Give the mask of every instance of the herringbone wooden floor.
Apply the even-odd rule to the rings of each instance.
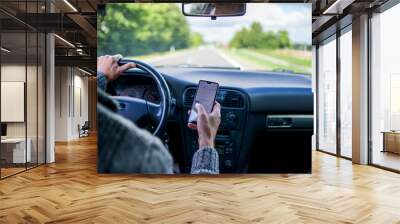
[[[157,177],[111,175],[100,175],[96,173],[96,141],[93,137],[66,144],[57,144],[57,163],[40,167],[7,179],[0,181],[0,223],[173,223],[375,223],[400,223],[400,175],[368,166],[351,165],[351,162],[318,152],[313,152],[313,175],[235,175],[212,177],[187,176],[183,177],[169,176]]]

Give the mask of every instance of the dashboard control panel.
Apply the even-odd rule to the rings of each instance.
[[[240,148],[241,148],[242,136],[246,118],[246,99],[244,94],[237,90],[233,90],[224,88],[220,88],[217,94],[216,100],[221,104],[221,123],[214,143],[215,148],[219,155],[219,166],[221,173],[230,173],[235,172]],[[197,133],[194,131],[184,134],[185,141],[187,142],[186,159],[187,169],[190,169],[192,156],[198,150]],[[184,112],[189,110],[195,96],[195,88],[188,88],[184,93],[183,99],[184,101]],[[187,114],[182,118],[187,122],[188,116]]]

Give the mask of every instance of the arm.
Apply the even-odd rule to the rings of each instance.
[[[219,157],[217,152],[214,148],[214,141],[220,122],[220,106],[218,102],[216,102],[213,109],[212,113],[208,114],[204,108],[201,104],[196,104],[196,109],[198,114],[197,125],[190,123],[187,125],[192,129],[197,130],[199,137],[198,141],[199,143],[199,150],[197,150],[193,156],[191,171],[192,174],[219,174]]]
[[[135,64],[131,63],[128,63],[121,66],[118,66],[118,60],[123,56],[119,55],[114,55],[116,56],[102,56],[98,57],[97,62],[97,82],[98,88],[99,88],[104,91],[106,88],[107,82],[114,80],[120,76],[125,70],[135,67]]]
[[[144,156],[141,167],[141,173],[148,174],[173,174],[173,159],[170,153],[159,139],[155,137],[147,132],[143,132],[148,136],[146,141],[148,142],[149,146],[149,150],[146,150]]]
[[[105,73],[99,72],[97,74],[97,84],[98,88],[102,89],[101,90],[105,91],[107,83],[107,80],[104,74]]]
[[[198,150],[197,150],[193,156],[191,171],[191,174],[219,174],[219,157],[217,152],[214,148],[210,147],[205,147]]]
[[[126,173],[134,173],[173,174],[173,161],[171,155],[160,140],[149,133],[139,128],[133,123],[123,117],[118,115],[104,105],[104,102],[110,101],[109,96],[101,91],[98,91],[99,97],[98,105],[97,109],[99,130],[98,135],[98,168],[99,172]],[[132,62],[119,67],[117,62],[120,56],[103,56],[98,58],[97,71],[97,83],[100,90],[105,90],[107,82],[115,79],[126,70],[135,66]]]
[[[99,173],[129,173],[162,174],[173,174],[173,161],[169,152],[158,138],[155,137],[148,132],[141,129],[127,119],[116,114],[100,103],[98,106],[98,123],[99,127],[98,138],[98,164],[97,168]]]

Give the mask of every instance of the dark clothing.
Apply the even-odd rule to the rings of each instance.
[[[127,119],[117,114],[117,109],[118,105],[108,94],[103,91],[106,87],[106,79],[104,75],[100,73],[98,75],[98,102],[97,106],[98,128],[98,172],[103,173],[129,173],[162,174],[173,174],[173,161],[172,157],[159,138],[155,137],[147,131],[139,128],[133,123]],[[219,161],[218,154],[214,148],[204,148],[198,150],[194,155],[191,170],[191,174],[219,174]]]

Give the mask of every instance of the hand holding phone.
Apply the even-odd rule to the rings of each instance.
[[[206,147],[214,147],[214,141],[221,121],[220,104],[216,101],[210,114],[206,112],[204,107],[200,104],[199,103],[195,104],[195,106],[198,112],[198,119],[196,124],[192,123],[188,123],[188,127],[194,130],[197,130],[198,134],[198,137],[199,149]]]
[[[219,85],[218,83],[200,80],[192,107],[190,111],[188,122],[188,127],[194,130],[197,130],[199,139],[198,140],[199,145],[199,149],[206,147],[214,147],[214,140],[219,126],[221,121],[220,104],[217,102],[215,100]]]
[[[209,114],[211,113],[213,108],[216,96],[218,90],[219,84],[215,82],[206,81],[204,80],[200,80],[198,86],[194,100],[192,106],[188,121],[188,123],[193,123],[194,125],[197,121],[198,111],[197,113],[196,103],[197,103],[201,104],[204,108],[205,112]]]

